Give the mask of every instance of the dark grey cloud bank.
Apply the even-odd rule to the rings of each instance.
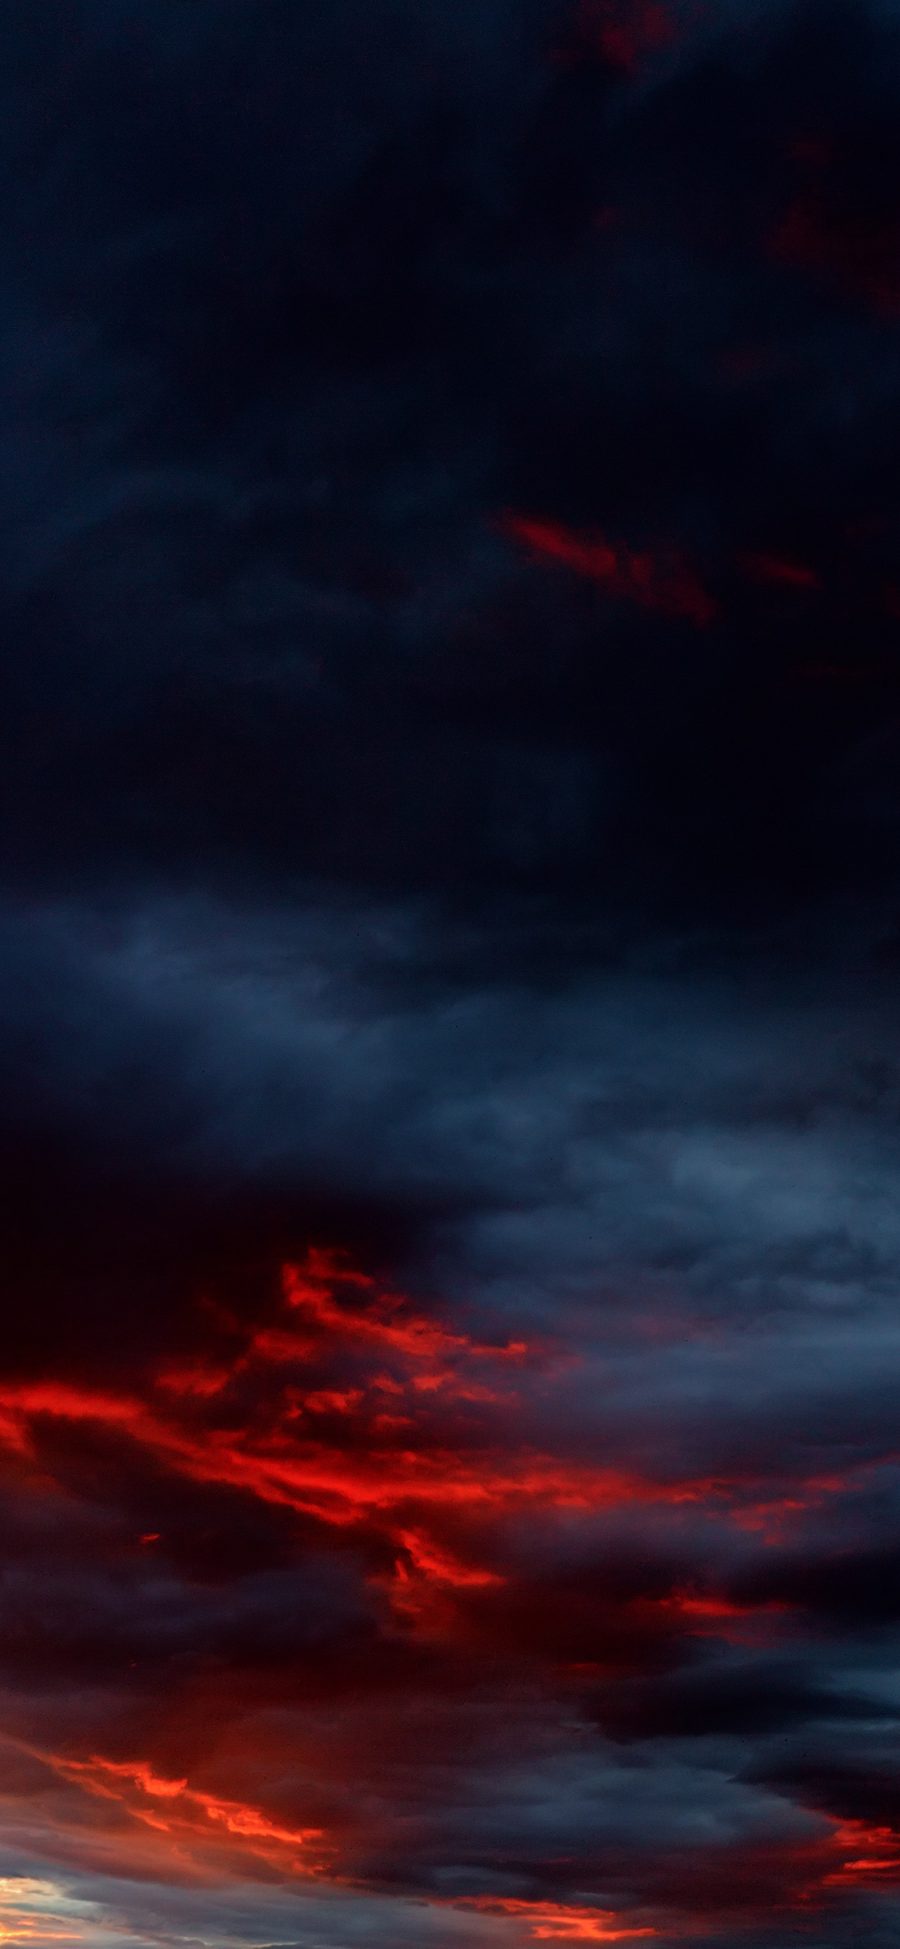
[[[434,1518],[431,1543],[490,1564],[503,1583],[454,1586],[452,1620],[398,1623],[383,1595],[400,1544],[373,1514],[346,1533],[226,1483],[177,1476],[149,1441],[49,1417],[35,1431],[44,1491],[28,1501],[14,1467],[0,1501],[3,1869],[21,1910],[72,1919],[96,1943],[524,1944],[546,1905],[605,1909],[670,1941],[889,1949],[900,1848],[896,1779],[898,1079],[898,508],[894,426],[900,358],[899,20],[889,5],[570,6],[542,1],[37,4],[1,7],[0,618],[3,633],[0,1151],[9,1213],[3,1381],[10,1395],[44,1380],[143,1399],[164,1360],[245,1360],[253,1331],[276,1321],[277,1264],[327,1242],[475,1336],[525,1335],[545,1350],[519,1400],[490,1408],[490,1454],[544,1453],[703,1497]],[[203,1860],[205,1880],[148,1852],[154,1830],[53,1767],[103,1754],[294,1826],[308,1807],[345,1850],[348,1886],[311,1890],[277,1862]],[[409,1438],[422,1457],[486,1450],[484,1408],[443,1406]],[[254,1431],[273,1382],[232,1381],[221,1427]],[[599,535],[647,571],[584,572]],[[673,565],[705,593],[706,622],[672,599]],[[320,1386],[360,1383],[329,1350]],[[341,1437],[350,1461],[371,1456],[355,1424]],[[837,1885],[844,1857],[886,1861]],[[543,523],[545,546],[525,546],[517,520]]]

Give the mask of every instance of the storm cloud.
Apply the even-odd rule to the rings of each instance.
[[[894,447],[900,352],[900,21],[888,0],[378,0],[38,1],[0,8],[0,624],[2,628],[0,966],[5,1293],[0,1379],[0,1937],[101,1949],[483,1949],[541,1941],[885,1949],[895,1940],[900,1831],[897,1783],[898,1379],[900,508]]]

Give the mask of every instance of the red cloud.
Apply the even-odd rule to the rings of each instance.
[[[246,1629],[253,1647],[233,1700],[229,1658],[216,1648],[196,1661],[190,1638],[153,1653],[153,1713],[129,1717],[113,1742],[34,1740],[29,1750],[91,1817],[64,1814],[86,1859],[102,1846],[146,1872],[298,1877],[366,1885],[373,1849],[398,1869],[392,1827],[398,1773],[414,1785],[446,1703],[452,1756],[476,1739],[486,1691],[498,1686],[517,1732],[542,1715],[588,1709],[598,1686],[638,1685],[716,1641],[717,1655],[754,1656],[802,1627],[803,1607],[750,1580],[739,1602],[711,1573],[695,1580],[677,1569],[606,1574],[602,1564],[563,1571],[553,1552],[580,1523],[640,1513],[666,1533],[730,1534],[730,1550],[777,1550],[783,1533],[866,1481],[886,1458],[868,1455],[844,1474],[801,1469],[767,1481],[750,1471],[674,1478],[620,1460],[597,1415],[591,1454],[556,1396],[569,1367],[518,1337],[494,1343],[450,1328],[334,1255],[318,1252],[284,1270],[277,1313],[265,1325],[226,1323],[206,1356],[164,1360],[126,1390],[55,1377],[0,1385],[8,1491],[36,1508],[52,1492],[72,1520],[93,1495],[123,1500],[121,1575],[152,1605],[179,1527],[180,1499],[227,1510],[236,1524],[278,1513],[319,1551],[353,1563],[378,1631],[370,1639],[290,1645],[290,1618],[273,1652],[275,1679],[266,1672],[266,1635],[223,1616],[215,1646]],[[725,1854],[700,1845],[641,1874],[650,1908],[611,1912],[572,1866],[556,1899],[472,1895],[469,1905],[518,1940],[614,1942],[667,1934],[668,1918],[726,1911],[751,1857],[735,1849],[730,1878]],[[819,1839],[771,1853],[754,1913],[836,1898],[836,1891],[897,1879],[898,1848],[892,1828],[826,1821]],[[287,1667],[291,1691],[310,1704],[302,1791],[274,1732],[242,1732],[277,1697]],[[144,1680],[141,1617],[127,1618],[125,1631],[139,1701]],[[220,1614],[188,1552],[189,1600]],[[62,1643],[81,1644],[87,1621],[61,1619]],[[347,1780],[366,1781],[358,1815],[346,1809]],[[294,1783],[279,1809],[268,1786],[286,1771]],[[53,1641],[54,1620],[41,1615],[35,1636]],[[28,1626],[16,1638],[27,1667]],[[366,1796],[387,1801],[375,1820]],[[139,1517],[129,1500],[138,1481]]]
[[[237,1868],[243,1851],[292,1874],[315,1876],[321,1872],[329,1855],[320,1828],[291,1828],[273,1820],[257,1808],[192,1787],[186,1778],[167,1778],[141,1759],[121,1763],[98,1755],[82,1760],[48,1754],[45,1761],[54,1771],[89,1794],[119,1803],[131,1818],[151,1828],[175,1845],[204,1844],[224,1830],[238,1849]]]
[[[611,541],[600,535],[577,535],[557,522],[509,513],[502,518],[503,531],[537,557],[553,561],[604,587],[611,596],[674,618],[683,618],[698,627],[708,626],[717,615],[716,605],[697,575],[677,549],[668,547],[641,552]]]
[[[532,1902],[507,1898],[483,1897],[474,1899],[469,1905],[484,1912],[515,1917],[525,1925],[531,1939],[574,1942],[613,1943],[658,1936],[659,1932],[655,1927],[632,1927],[625,1924],[610,1911],[591,1907],[577,1907],[548,1901]]]

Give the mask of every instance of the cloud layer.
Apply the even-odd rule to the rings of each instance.
[[[898,12],[885,0],[528,0],[131,2],[42,0],[2,11],[0,609],[3,625],[0,1143],[7,1295],[0,1369],[0,1941],[110,1949],[526,1949],[529,1942],[650,1942],[700,1949],[890,1949],[897,1921],[898,1324],[897,722],[900,555],[893,421],[899,365]]]

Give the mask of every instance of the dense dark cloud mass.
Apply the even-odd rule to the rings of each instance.
[[[900,482],[895,459],[900,347],[900,11],[879,0],[40,0],[0,6],[0,623],[2,627],[0,965],[5,1308],[0,1363],[0,1942],[108,1949],[522,1949],[532,1942],[648,1942],[699,1949],[891,1949],[898,1932],[900,1037]]]

